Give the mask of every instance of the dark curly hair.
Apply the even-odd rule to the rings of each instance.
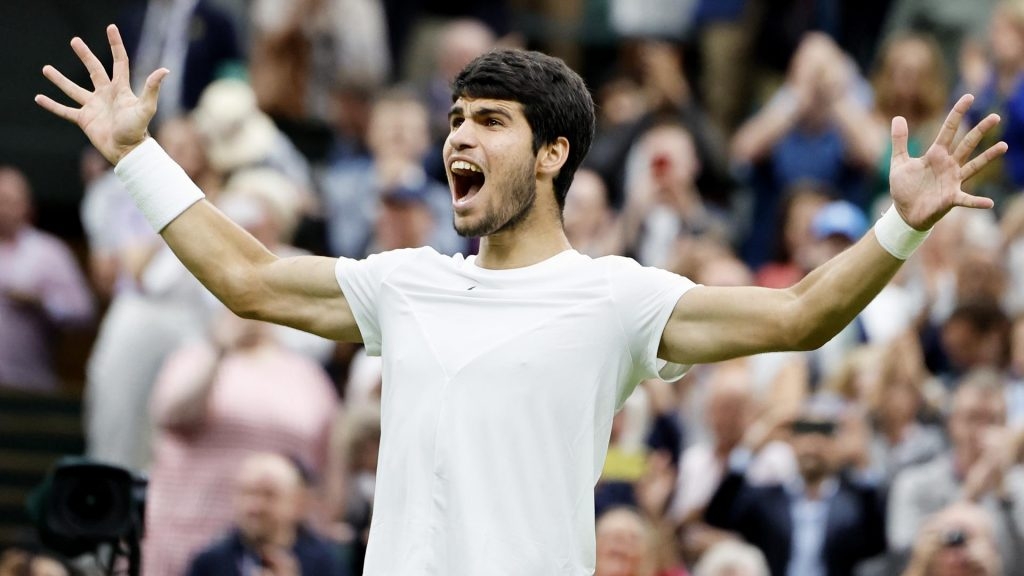
[[[499,49],[487,53],[471,61],[452,82],[452,102],[462,97],[506,100],[520,103],[533,135],[533,152],[537,153],[542,145],[553,143],[559,137],[565,137],[569,143],[569,156],[553,182],[555,197],[560,208],[564,207],[565,198],[576,171],[589,149],[595,133],[595,115],[593,99],[583,79],[562,60],[539,52],[514,49]]]

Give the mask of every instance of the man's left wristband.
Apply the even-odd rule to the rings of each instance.
[[[184,171],[162,148],[153,138],[147,138],[118,162],[114,169],[115,173],[123,183],[138,207],[155,231],[159,232],[182,213],[205,196]]]

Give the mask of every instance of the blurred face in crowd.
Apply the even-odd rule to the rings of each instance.
[[[997,66],[1004,66],[1019,63],[1024,59],[1024,12],[1020,7],[1006,3],[999,5],[993,10],[989,30],[989,40],[991,44],[992,56]]]
[[[592,171],[584,169],[577,172],[568,192],[564,212],[564,228],[570,243],[575,245],[588,242],[607,225],[611,217],[607,200],[607,192],[603,182],[597,174]]]
[[[808,251],[809,247],[814,245],[815,239],[811,229],[811,224],[815,215],[827,202],[826,196],[820,192],[807,188],[792,191],[793,196],[788,201],[784,217],[783,232],[783,240],[791,260],[799,264],[805,260],[811,260],[810,255],[804,257],[803,253]],[[810,263],[802,267],[810,270]]]
[[[982,389],[962,385],[955,393],[948,425],[954,453],[962,465],[968,467],[974,463],[981,453],[986,432],[1005,423],[1005,406],[1003,396],[996,388],[991,395]]]
[[[411,99],[386,99],[375,104],[371,112],[367,132],[367,144],[376,160],[394,158],[413,163],[419,163],[429,147],[429,127],[427,110],[422,104]]]
[[[236,523],[247,542],[254,547],[270,544],[286,544],[300,522],[302,507],[302,480],[294,465],[285,458],[271,454],[259,454],[246,460],[236,481]]]
[[[804,415],[792,423],[790,431],[790,443],[797,461],[799,471],[806,484],[815,484],[833,473],[833,463],[832,459],[836,451],[836,435],[837,423],[833,420],[822,419]]]
[[[884,67],[892,90],[892,94],[895,98],[905,102],[914,101],[933,68],[937,65],[932,49],[921,39],[910,37],[894,42],[884,56]]]
[[[208,168],[206,153],[202,138],[192,121],[185,118],[175,118],[167,121],[162,124],[157,134],[157,140],[165,150],[184,170],[190,177],[194,178],[204,173]]]
[[[447,25],[443,32],[438,45],[437,66],[440,75],[446,83],[452,81],[464,67],[477,57],[483,54],[492,48],[495,42],[494,35],[487,26],[477,20],[469,19],[461,19],[454,21]]]
[[[22,174],[15,169],[7,167],[0,167],[0,239],[10,239],[24,227],[28,225],[31,209],[31,202],[28,182]]]
[[[716,452],[727,453],[740,442],[749,422],[752,409],[747,370],[743,365],[722,365],[716,368],[711,380],[707,408],[708,424],[716,441]]]
[[[376,248],[383,250],[389,250],[420,247],[427,244],[434,229],[434,218],[429,206],[422,200],[392,200],[384,198],[379,207],[375,232],[376,238]]]
[[[595,576],[651,576],[651,542],[648,528],[641,517],[635,512],[625,509],[615,509],[607,512],[598,520],[596,530],[596,569]]]
[[[656,191],[659,195],[659,200],[670,201],[671,197],[660,196],[672,191],[687,191],[692,189],[700,170],[700,165],[692,138],[686,130],[677,126],[662,126],[653,128],[644,136],[643,145],[650,163],[649,170]]]
[[[994,576],[1000,573],[999,568],[1000,560],[990,521],[983,510],[975,506],[966,504],[956,504],[939,513],[929,524],[928,530],[938,539],[938,549],[928,567],[928,576]]]

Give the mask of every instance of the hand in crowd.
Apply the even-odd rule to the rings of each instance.
[[[676,471],[671,461],[671,456],[664,451],[654,451],[647,458],[647,467],[645,473],[635,484],[635,492],[639,506],[649,518],[659,518],[663,516],[669,500],[673,494],[676,482]]]
[[[260,576],[301,576],[301,571],[299,563],[295,555],[289,549],[274,545],[266,545],[262,551],[262,558],[265,565],[259,573]]]
[[[683,74],[681,58],[676,49],[670,43],[650,41],[641,45],[639,55],[644,76],[643,82],[653,108],[669,107],[678,108],[685,104],[690,98],[690,88]]]
[[[1021,449],[1021,434],[1008,427],[995,427],[985,431],[982,442],[982,452],[981,456],[968,472],[964,483],[963,498],[969,501],[977,501],[986,495],[991,494],[1002,497],[1005,477],[1012,467],[1018,463]]]
[[[1001,562],[990,523],[984,511],[973,505],[961,503],[951,506],[933,516],[920,530],[914,544],[911,560],[902,576],[955,576],[967,574],[974,576],[993,576],[1001,574]]]

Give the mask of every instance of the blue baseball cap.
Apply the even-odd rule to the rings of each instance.
[[[864,214],[856,205],[844,200],[837,200],[829,203],[817,211],[812,220],[811,227],[812,232],[817,239],[822,239],[836,235],[843,236],[854,242],[865,234],[868,228],[868,222]]]

